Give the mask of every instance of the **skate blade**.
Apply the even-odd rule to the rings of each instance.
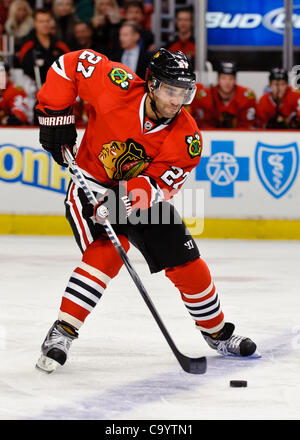
[[[60,364],[56,361],[44,355],[41,355],[36,364],[35,368],[44,373],[45,373],[49,374],[55,371]]]

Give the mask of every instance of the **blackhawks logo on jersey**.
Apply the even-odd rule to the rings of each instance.
[[[116,180],[128,180],[139,175],[143,171],[147,168],[152,160],[152,158],[146,155],[144,147],[136,142],[132,139],[127,139],[126,142],[118,141],[112,141],[103,145],[102,149],[98,157],[102,164],[109,178]]]
[[[207,94],[204,89],[200,89],[197,93],[196,95],[197,99],[200,99],[205,97],[206,95],[207,97]]]
[[[130,84],[130,80],[134,80],[134,75],[122,68],[118,67],[113,67],[109,74],[108,75],[113,84],[114,84],[120,87],[121,89],[126,90],[128,89]]]
[[[244,97],[245,96],[250,99],[255,99],[255,95],[253,91],[250,89],[249,89],[244,93]]]
[[[193,137],[192,135],[186,136],[185,140],[188,146],[188,153],[192,159],[193,158],[200,156],[201,154],[202,149],[201,138],[199,134],[196,131]]]

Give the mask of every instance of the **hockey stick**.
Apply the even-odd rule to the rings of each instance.
[[[119,254],[129,273],[139,291],[158,325],[167,342],[182,368],[188,373],[195,374],[202,374],[206,372],[207,364],[206,357],[194,358],[187,357],[179,351],[165,326],[138,275],[132,265],[113,228],[108,220],[106,220],[102,223],[110,240]],[[96,197],[90,189],[86,181],[75,160],[68,149],[64,148],[64,154],[69,166],[72,170],[80,185],[91,204],[95,205],[97,201]]]

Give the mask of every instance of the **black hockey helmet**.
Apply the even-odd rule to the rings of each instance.
[[[191,103],[196,93],[196,77],[191,63],[184,53],[180,51],[173,52],[161,47],[154,55],[153,55],[148,64],[146,72],[146,83],[151,80],[153,89],[159,89],[161,82],[171,86],[187,89],[187,95],[183,104],[187,105]]]
[[[287,82],[288,82],[288,73],[285,69],[277,67],[274,68],[270,70],[269,79],[270,83],[273,80],[283,80]]]
[[[153,55],[148,64],[146,75],[146,80],[153,77],[162,82],[177,87],[187,88],[192,88],[195,84],[196,77],[191,63],[183,52],[179,51],[175,52],[168,51],[167,49],[161,48]]]
[[[230,74],[235,76],[237,72],[237,68],[235,63],[233,62],[222,61],[218,64],[217,69],[216,69],[219,74],[223,73],[224,74]]]

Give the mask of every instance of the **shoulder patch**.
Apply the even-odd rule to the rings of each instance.
[[[200,156],[201,154],[202,149],[201,138],[198,132],[195,132],[194,136],[190,135],[186,136],[185,140],[188,147],[188,149],[187,150],[190,157],[193,158]]]
[[[130,83],[130,81],[134,79],[134,75],[122,68],[118,67],[113,67],[109,73],[108,76],[112,83],[124,90],[128,90]]]
[[[197,99],[200,99],[206,96],[207,94],[204,89],[200,89],[197,93],[196,95]]]

